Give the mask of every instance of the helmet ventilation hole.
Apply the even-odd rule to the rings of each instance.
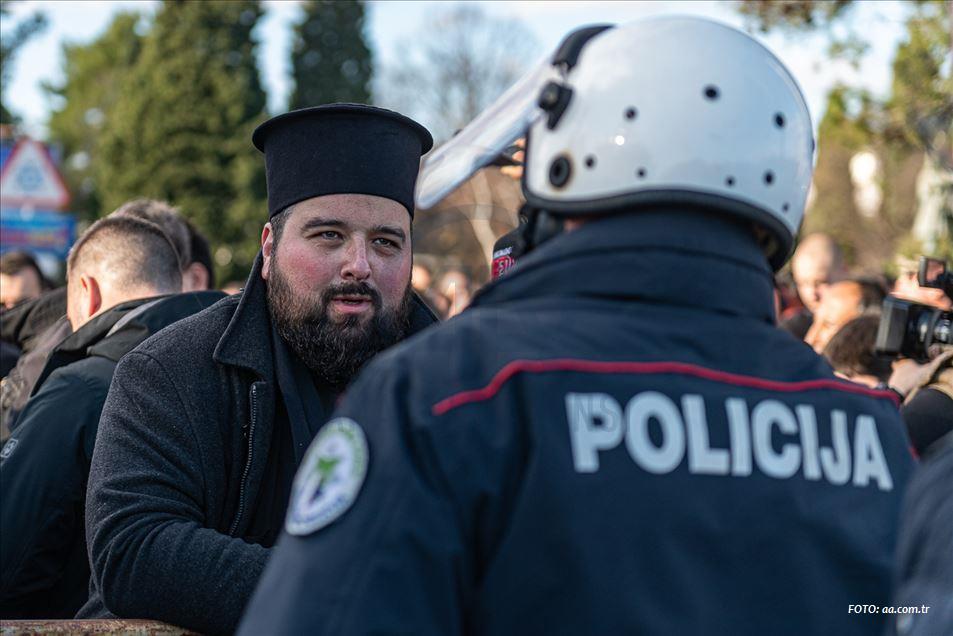
[[[774,173],[770,170],[765,172],[764,176],[764,180],[765,184],[770,185],[773,183],[774,179]]]
[[[704,90],[704,94],[705,98],[711,101],[717,100],[719,96],[719,90],[716,86],[712,85],[707,85]]]
[[[592,155],[588,155],[585,159],[585,164],[587,168],[592,168],[596,165],[596,160],[594,156]]]
[[[779,128],[783,128],[785,124],[785,119],[783,114],[779,112],[775,114],[774,119],[775,125]]]
[[[735,181],[734,177],[730,176],[728,177],[727,177],[725,181],[726,185],[730,187],[734,186],[735,182]]]
[[[790,207],[788,203],[784,203],[782,207],[782,209],[784,212],[788,212]]]
[[[564,156],[560,156],[552,161],[549,171],[549,180],[552,185],[557,188],[561,188],[568,182],[571,175],[571,165],[568,159]]]
[[[637,171],[637,176],[640,178],[645,178],[646,174],[646,172],[645,168],[640,167]]]
[[[637,109],[634,107],[630,107],[626,109],[624,116],[628,120],[632,120],[636,118],[638,113]]]

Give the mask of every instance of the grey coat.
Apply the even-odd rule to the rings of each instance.
[[[259,255],[243,293],[234,295],[152,337],[123,358],[117,369],[104,408],[91,467],[87,500],[86,526],[92,574],[90,599],[79,617],[110,616],[156,619],[205,633],[225,633],[234,631],[271,550],[245,539],[266,466],[275,418],[276,385],[270,325]],[[417,298],[410,332],[415,332],[437,321]]]

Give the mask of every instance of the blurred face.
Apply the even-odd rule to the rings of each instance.
[[[332,384],[343,384],[375,353],[397,342],[405,334],[409,312],[412,253],[410,238],[410,218],[405,208],[396,202],[376,196],[356,194],[340,194],[313,198],[296,204],[286,220],[277,245],[269,223],[263,234],[263,277],[268,283],[269,306],[279,333],[305,364]]]
[[[834,335],[847,323],[860,315],[860,306],[862,295],[859,285],[851,282],[841,282],[829,286],[824,293],[815,313],[812,325],[805,337],[805,341],[820,353]]]
[[[26,268],[14,274],[0,274],[0,303],[6,308],[10,308],[23,301],[38,297],[42,291],[40,279],[36,272],[30,268]]]
[[[813,313],[816,312],[825,289],[831,281],[831,265],[826,259],[803,257],[792,261],[792,274],[799,296],[807,309]]]
[[[431,284],[431,274],[426,268],[420,265],[414,265],[412,269],[412,284],[415,290],[422,292],[428,289]]]

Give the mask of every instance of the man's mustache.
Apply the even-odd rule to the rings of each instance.
[[[382,297],[378,291],[365,282],[350,282],[334,285],[329,285],[324,291],[321,296],[322,304],[325,308],[335,297],[346,296],[364,296],[369,298],[376,310],[380,310],[382,306]]]

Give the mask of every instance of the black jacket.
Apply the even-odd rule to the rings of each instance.
[[[71,618],[88,597],[89,570],[85,544],[84,511],[87,478],[100,414],[118,360],[144,339],[169,324],[206,307],[222,297],[220,292],[204,292],[124,302],[90,321],[52,351],[0,460],[0,540],[2,571],[0,578],[0,613],[6,618]]]
[[[248,533],[264,476],[275,455],[270,447],[275,426],[277,393],[269,316],[259,257],[243,291],[149,339],[120,362],[104,409],[90,475],[86,524],[92,572],[91,598],[79,615],[156,619],[205,633],[233,632],[271,550]],[[416,332],[437,320],[417,299],[410,331]]]
[[[898,548],[898,584],[893,606],[917,609],[889,617],[889,635],[894,636],[931,636],[937,634],[953,634],[953,432],[949,432],[930,446],[909,485],[905,499]]]
[[[282,536],[249,608],[240,634],[412,634],[416,636],[466,634],[879,635],[885,617],[849,615],[849,603],[888,604],[899,504],[913,463],[893,395],[837,379],[821,356],[773,325],[772,274],[746,227],[668,208],[601,220],[550,241],[481,291],[465,313],[377,357],[354,383],[305,459],[288,516],[290,533]]]

